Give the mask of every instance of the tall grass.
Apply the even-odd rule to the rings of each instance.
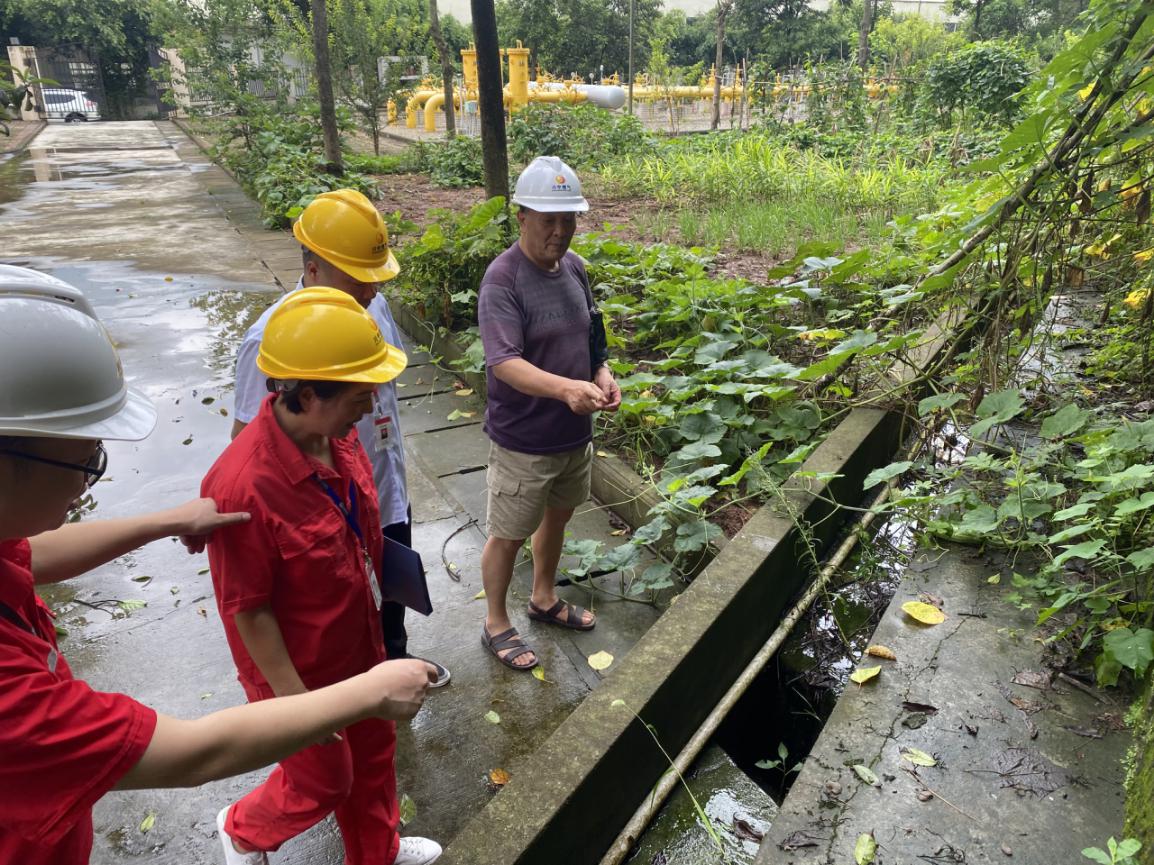
[[[701,204],[739,204],[743,207],[754,202],[777,202],[787,204],[800,200],[823,200],[850,208],[920,208],[932,204],[937,186],[945,176],[946,168],[932,164],[922,166],[897,154],[852,160],[824,157],[812,151],[800,150],[768,136],[749,133],[739,139],[720,139],[714,147],[670,148],[662,152],[624,157],[604,168],[601,177],[607,192],[625,195],[648,195],[664,203],[692,199]]]

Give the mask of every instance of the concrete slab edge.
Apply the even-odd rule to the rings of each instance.
[[[785,517],[764,506],[570,717],[536,753],[532,762],[541,770],[515,779],[452,841],[443,860],[447,865],[526,865],[543,862],[596,863],[668,764],[633,711],[653,726],[667,752],[678,753],[727,688],[773,631],[780,615],[813,574],[800,552],[808,534],[819,556],[837,534],[839,522],[828,518],[838,507],[831,502],[858,502],[863,478],[880,463],[889,460],[900,439],[901,416],[874,409],[856,409],[829,435],[787,485]]]

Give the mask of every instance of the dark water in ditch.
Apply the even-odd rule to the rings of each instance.
[[[737,765],[771,797],[781,803],[801,763],[812,748],[896,590],[914,541],[909,525],[894,519],[885,523],[869,540],[859,545],[781,647],[720,726],[716,739]],[[777,763],[768,769],[757,763]]]

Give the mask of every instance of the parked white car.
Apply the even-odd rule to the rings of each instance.
[[[63,88],[43,88],[41,92],[46,117],[50,119],[62,119],[66,122],[81,122],[101,119],[98,106],[85,91]]]

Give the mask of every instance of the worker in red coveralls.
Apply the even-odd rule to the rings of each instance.
[[[0,863],[15,865],[86,865],[93,845],[92,805],[111,790],[193,786],[266,766],[336,731],[369,717],[404,719],[418,712],[428,688],[427,664],[408,660],[381,664],[360,676],[308,694],[225,709],[194,720],[181,720],[155,711],[122,694],[98,692],[73,676],[58,647],[51,614],[35,594],[34,586],[74,578],[147,542],[171,535],[180,535],[192,552],[199,552],[212,532],[247,519],[248,513],[219,513],[212,500],[198,499],[172,509],[136,517],[63,524],[73,503],[104,474],[108,462],[102,440],[139,440],[150,434],[157,413],[146,397],[126,387],[119,358],[108,334],[76,290],[30,271],[15,283],[10,267],[0,279]]]
[[[368,670],[384,659],[380,614],[382,596],[377,571],[383,546],[373,469],[355,431],[355,424],[372,409],[375,388],[399,375],[407,363],[402,351],[386,342],[371,315],[346,293],[329,287],[310,287],[291,292],[268,319],[256,363],[267,377],[270,392],[257,414],[222,454],[203,481],[202,494],[216,499],[222,508],[240,508],[252,514],[252,521],[219,531],[208,547],[215,595],[241,682],[251,702],[302,693]],[[393,722],[365,720],[281,762],[266,782],[217,816],[227,865],[253,865],[333,812],[344,838],[346,865],[427,865],[439,856],[442,848],[430,839],[398,837],[399,816],[395,785],[395,728]]]

